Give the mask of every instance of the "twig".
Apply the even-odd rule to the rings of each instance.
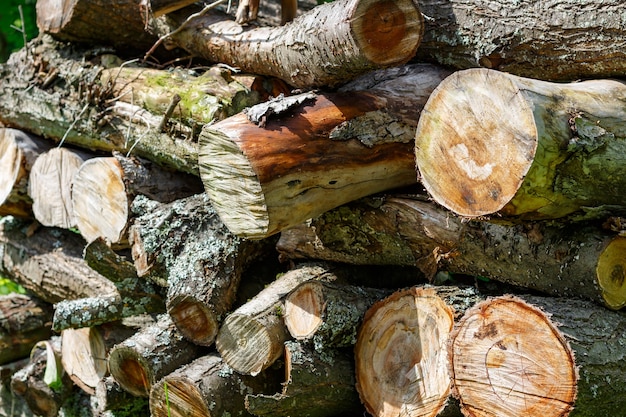
[[[206,6],[199,12],[191,15],[174,31],[160,37],[146,54],[143,59],[143,63],[152,55],[158,46],[159,46],[169,37],[182,31],[188,23],[192,20],[205,14],[210,10],[227,1],[230,3],[231,0],[218,0]]]
[[[165,112],[159,125],[158,129],[159,133],[164,131],[168,121],[181,99],[180,95],[176,94],[175,93],[172,97],[170,102]]]
[[[89,107],[89,103],[87,103],[83,108],[79,114],[72,122],[66,131],[61,140],[58,146],[60,148],[63,144],[69,133],[73,128],[77,122],[88,108]]]

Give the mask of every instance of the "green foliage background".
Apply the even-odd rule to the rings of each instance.
[[[11,53],[20,49],[24,46],[24,40],[22,32],[19,30],[24,26],[28,41],[37,36],[38,32],[36,21],[36,12],[35,10],[36,0],[0,0],[0,62],[5,62]],[[20,18],[19,7],[21,5],[24,18],[23,25]]]

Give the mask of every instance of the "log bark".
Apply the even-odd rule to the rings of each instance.
[[[626,116],[626,85],[619,81],[597,80],[566,84],[560,84],[524,78],[485,69],[472,69],[455,73],[442,82],[429,99],[416,131],[416,157],[422,183],[437,202],[460,215],[470,217],[501,215],[508,218],[535,219],[559,218],[575,214],[582,216],[588,211],[604,206],[617,206],[623,210],[626,188],[624,167]]]
[[[374,304],[367,312],[363,320],[355,347],[356,377],[357,387],[361,400],[370,414],[381,417],[406,415],[419,416],[435,416],[444,409],[451,389],[451,380],[447,368],[446,345],[454,323],[453,310],[436,293],[433,289],[412,287],[408,289],[397,291],[388,297]]]
[[[421,109],[429,94],[448,73],[442,69],[426,65],[416,65],[393,71],[378,73],[379,80],[376,85],[366,90],[317,95],[312,93],[277,101],[269,105],[262,104],[249,109],[247,115],[240,114],[203,129],[200,138],[199,164],[205,188],[222,219],[233,233],[250,238],[262,238],[296,225],[327,210],[372,193],[416,183],[414,161],[410,148]]]
[[[60,2],[59,0],[43,0],[37,2],[37,25],[41,33],[47,33],[62,41],[112,46],[120,53],[130,56],[143,53],[149,49],[157,41],[158,37],[145,28],[148,22],[146,14],[140,7],[141,1],[137,0],[126,0],[113,3],[105,0],[72,0]]]
[[[587,78],[621,77],[626,67],[626,54],[621,46],[624,42],[623,19],[620,14],[622,3],[618,0],[549,1],[533,0],[517,4],[499,0],[419,0],[417,4],[425,17],[425,32],[417,54],[418,59],[436,62],[459,69],[474,67],[485,67],[527,77],[549,80],[570,81]]]
[[[14,374],[11,378],[11,388],[12,392],[22,397],[36,416],[53,417],[57,416],[64,402],[68,399],[72,392],[72,384],[67,374],[63,374],[60,359],[60,337],[53,338],[39,343],[33,349],[29,364]]]
[[[110,373],[123,389],[136,396],[148,397],[152,386],[159,380],[176,369],[201,355],[203,348],[188,341],[179,333],[168,315],[161,315],[155,324],[144,328],[129,338],[113,347],[109,354],[108,363]]]
[[[283,343],[288,339],[288,333],[283,318],[284,309],[283,304],[284,297],[298,285],[308,280],[332,278],[327,268],[317,265],[305,265],[296,269],[290,270],[270,284],[253,298],[227,316],[219,330],[216,340],[216,347],[226,363],[237,372],[246,375],[255,375],[267,368],[283,355]]]
[[[298,88],[307,89],[324,86],[337,86],[373,69],[401,65],[413,57],[421,40],[423,23],[421,14],[413,2],[401,1],[348,0],[319,5],[282,27],[243,27],[219,13],[207,14],[193,19],[181,30],[169,37],[173,43],[195,55],[213,62],[222,62],[240,68],[246,72],[275,76]]]
[[[20,294],[10,294],[0,296],[0,364],[5,364],[28,356],[35,344],[40,341],[49,339],[52,335],[51,328],[51,322],[53,311],[52,306],[32,296]]]
[[[357,330],[366,311],[377,301],[389,295],[390,291],[321,281],[308,281],[299,285],[285,297],[284,318],[285,324],[291,336],[300,341],[311,340],[316,351],[323,352],[329,349],[355,346],[357,336]]]
[[[28,225],[6,216],[0,222],[0,272],[42,300],[51,303],[115,292],[115,287],[113,283],[91,269],[81,257],[85,242],[79,235],[63,229],[41,228],[35,231],[29,231]]]
[[[28,187],[28,193],[32,200],[32,209],[35,217],[43,226],[56,227],[68,229],[76,226],[76,221],[73,212],[71,192],[75,173],[83,163],[94,155],[78,150],[57,147],[49,150],[37,158],[30,171]]]
[[[32,200],[28,194],[28,179],[30,171],[37,157],[51,148],[52,143],[43,139],[19,130],[7,128],[0,128],[0,178],[4,178],[0,186],[0,216],[11,215],[17,217],[28,218],[32,217]]]
[[[166,376],[153,386],[150,396],[150,412],[153,417],[174,417],[191,415],[206,416],[219,416],[226,415],[249,416],[244,404],[246,394],[269,392],[276,389],[279,385],[279,379],[277,373],[273,370],[268,370],[255,377],[237,374],[222,359],[219,355],[213,353],[197,358],[192,362]]]
[[[321,354],[302,342],[289,341],[285,343],[285,380],[281,391],[272,395],[264,394],[246,394],[246,410],[257,416],[289,416],[296,415],[304,417],[321,417],[343,415],[357,415],[363,413],[363,407],[360,402],[355,386],[354,367],[354,358],[345,352],[328,352]]]
[[[135,158],[127,158],[117,153],[112,157],[93,158],[81,165],[75,175],[72,190],[72,205],[77,227],[83,237],[89,242],[101,237],[117,246],[129,245],[127,234],[131,221],[130,205],[135,196],[140,194],[147,195],[152,199],[166,203],[198,193],[202,191],[202,185],[196,176],[163,170],[148,161]],[[94,213],[106,213],[106,216],[94,216]]]
[[[110,375],[101,379],[96,386],[95,398],[98,405],[96,410],[100,413],[105,415],[109,412],[115,415],[130,411],[129,415],[147,415],[149,412],[149,401],[144,397],[137,397],[122,389],[115,379]]]
[[[306,225],[283,232],[277,246],[282,257],[296,259],[304,258],[364,265],[371,264],[386,265],[390,264],[418,266],[431,280],[438,270],[483,277],[543,292],[549,295],[584,298],[614,309],[622,308],[626,301],[624,282],[624,254],[626,241],[624,237],[591,224],[575,228],[539,223],[520,225],[499,224],[483,221],[465,221],[420,196],[388,195],[384,197],[364,199],[328,212]]]
[[[13,417],[34,417],[34,415],[23,398],[13,393],[10,388],[11,378],[13,374],[28,365],[29,361],[29,357],[19,360],[0,366],[0,377],[1,381],[0,388],[0,413]]]
[[[568,343],[568,337],[557,328],[555,318],[548,315],[553,311],[545,312],[521,299],[509,297],[499,297],[484,301],[466,312],[450,339],[450,366],[455,385],[455,392],[465,413],[476,416],[520,416],[569,415],[574,405],[577,392],[578,372],[573,350]],[[570,304],[560,304],[570,311]],[[589,341],[583,339],[579,342],[585,345]],[[577,356],[583,364],[586,358]],[[559,315],[559,321],[568,316]],[[544,305],[550,306],[551,300]]]
[[[238,238],[228,231],[211,205],[205,194],[200,194],[167,204],[161,204],[140,196],[136,199],[133,208],[137,216],[131,230],[132,252],[139,275],[147,275],[163,284],[167,283],[167,310],[179,331],[189,340],[197,344],[209,346],[214,342],[222,319],[231,311],[242,274],[250,263],[267,253],[273,242],[253,242]]]

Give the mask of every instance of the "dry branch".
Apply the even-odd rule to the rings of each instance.
[[[205,188],[221,218],[234,234],[251,238],[261,238],[298,224],[325,211],[366,195],[392,188],[416,183],[413,152],[407,150],[411,145],[420,112],[430,93],[448,73],[442,69],[426,65],[415,65],[392,71],[369,74],[377,82],[365,90],[318,95],[310,93],[258,105],[241,114],[204,128],[200,137],[199,165]]]
[[[405,0],[392,1],[364,0],[341,0],[316,7],[282,27],[242,27],[224,15],[214,13],[195,18],[182,30],[170,37],[172,42],[193,54],[215,62],[222,62],[240,68],[246,72],[276,76],[293,86],[305,89],[323,86],[336,86],[372,69],[402,65],[413,57],[418,46],[423,32],[423,23],[421,14],[413,2]]]
[[[616,80],[595,80],[576,83],[562,84],[524,78],[485,69],[472,69],[455,73],[442,82],[433,93],[426,104],[416,132],[416,157],[422,183],[437,202],[462,216],[473,217],[497,214],[511,218],[534,219],[558,218],[575,214],[581,215],[604,206],[617,206],[623,210],[626,191],[626,170],[623,163],[626,153],[626,85]]]

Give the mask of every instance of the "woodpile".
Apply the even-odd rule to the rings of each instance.
[[[61,9],[54,0],[37,1],[37,23],[41,33],[0,66],[0,217],[0,274],[25,288],[25,294],[0,295],[0,414],[27,416],[243,416],[569,416],[617,415],[626,405],[626,315],[626,163],[626,60],[620,0],[530,1],[514,5],[498,0],[337,0],[324,4],[281,2],[282,7],[246,0],[231,9],[222,0],[205,6],[186,0],[75,0]]]

